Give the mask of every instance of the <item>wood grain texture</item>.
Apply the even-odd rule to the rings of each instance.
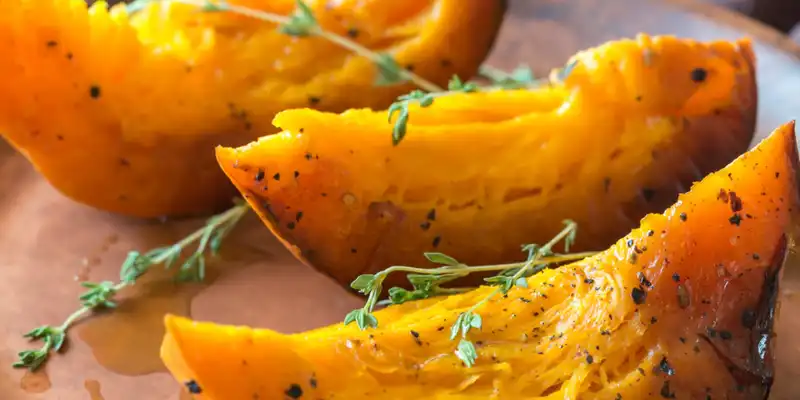
[[[68,352],[55,358],[43,374],[31,375],[8,368],[17,351],[28,346],[20,335],[32,327],[47,323],[57,323],[74,310],[79,287],[75,277],[92,280],[117,279],[119,265],[129,249],[145,249],[172,242],[201,224],[201,220],[160,223],[123,219],[78,205],[60,196],[18,155],[0,143],[0,291],[5,295],[0,310],[0,400],[54,399],[170,400],[187,398],[158,362],[157,345],[163,330],[159,322],[162,312],[190,313],[193,317],[225,323],[250,324],[291,332],[339,321],[346,312],[361,303],[328,279],[294,261],[255,218],[248,218],[228,241],[220,261],[211,269],[212,284],[176,287],[164,282],[149,281],[124,294],[130,299],[118,312],[87,321],[73,331]],[[663,1],[635,0],[511,0],[507,19],[489,63],[509,69],[526,62],[540,75],[564,62],[573,52],[605,41],[642,32],[677,35],[705,39],[752,37],[756,45],[760,101],[757,137],[762,137],[783,123],[800,115],[800,48],[780,33],[728,10],[686,0]],[[777,384],[772,399],[795,399],[800,387],[800,339],[791,336],[800,326],[800,268],[794,265],[786,271],[779,324]]]

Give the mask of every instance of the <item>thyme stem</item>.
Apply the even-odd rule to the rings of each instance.
[[[337,45],[371,61],[379,66],[383,61],[381,55],[358,43],[345,37],[325,30],[317,24],[306,29],[308,33],[315,36],[321,37]],[[220,10],[233,12],[245,16],[276,24],[280,26],[289,24],[293,21],[290,17],[237,5],[224,2],[217,5]],[[432,92],[439,92],[445,90],[428,80],[404,68],[400,68],[395,71],[400,77],[410,81],[420,88]],[[171,1],[178,3],[200,7],[204,7],[209,4],[209,0],[159,0],[162,1]]]
[[[242,202],[230,209],[209,219],[206,225],[190,234],[171,246],[153,250],[144,254],[130,252],[120,271],[120,281],[116,283],[107,281],[98,283],[85,282],[81,285],[89,289],[80,296],[82,306],[66,318],[61,325],[55,327],[47,325],[36,328],[23,335],[34,341],[39,340],[43,342],[41,349],[27,350],[18,353],[18,360],[12,365],[16,368],[27,368],[33,371],[41,367],[53,352],[59,351],[66,340],[66,333],[75,323],[93,311],[102,308],[116,308],[114,300],[118,292],[127,287],[134,285],[137,280],[154,266],[163,264],[168,268],[179,258],[182,252],[194,242],[199,242],[197,249],[181,267],[178,277],[184,280],[202,278],[204,265],[203,258],[207,249],[216,254],[222,239],[250,209],[246,202]],[[194,276],[187,272],[196,269]]]

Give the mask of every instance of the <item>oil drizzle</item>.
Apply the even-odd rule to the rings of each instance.
[[[99,381],[91,379],[86,379],[84,382],[84,387],[90,396],[90,400],[105,400],[101,392],[101,387]]]
[[[99,313],[76,327],[77,336],[91,348],[94,357],[101,366],[115,373],[128,376],[138,376],[167,371],[160,357],[160,349],[165,331],[163,320],[166,313],[190,317],[191,303],[193,298],[219,278],[222,273],[232,272],[245,265],[238,260],[254,257],[254,252],[239,248],[240,254],[221,254],[219,259],[208,259],[204,283],[179,283],[174,280],[175,270],[167,270],[160,266],[154,266],[152,270],[140,278],[135,285],[119,293],[117,308],[109,312]]]
[[[20,381],[20,388],[27,393],[41,393],[45,392],[51,388],[51,383],[49,377],[43,368],[35,372],[26,371]]]
[[[238,227],[227,239],[219,256],[207,258],[205,278],[202,283],[176,283],[174,277],[183,260],[178,260],[170,271],[161,266],[154,266],[133,285],[120,292],[117,297],[117,307],[110,312],[99,312],[75,327],[76,336],[89,346],[96,361],[109,371],[126,376],[138,376],[167,371],[160,357],[160,349],[165,331],[163,320],[166,313],[190,317],[191,303],[196,296],[215,282],[223,274],[232,273],[256,262],[271,258],[271,254],[264,244],[263,226],[256,219],[251,219],[250,224]],[[107,270],[112,265],[103,265],[97,269]],[[118,266],[113,264],[115,274]]]
[[[197,284],[177,283],[173,281],[171,273],[166,273],[163,268],[156,268],[129,290],[121,293],[123,300],[119,301],[118,307],[110,312],[99,314],[78,327],[78,336],[90,347],[95,358],[102,366],[115,373],[130,376],[137,376],[166,371],[159,355],[160,346],[165,332],[162,319],[166,313],[189,316],[191,299],[207,285]],[[213,281],[213,277],[207,276],[207,282]]]

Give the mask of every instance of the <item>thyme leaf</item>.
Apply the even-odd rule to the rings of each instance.
[[[379,53],[375,62],[379,69],[379,73],[375,83],[376,86],[388,86],[404,82],[408,78],[403,72],[404,70],[391,55],[384,53]]]
[[[295,10],[287,22],[280,25],[279,30],[281,33],[297,37],[304,37],[314,34],[314,29],[318,29],[318,23],[310,7],[303,0],[297,0]]]

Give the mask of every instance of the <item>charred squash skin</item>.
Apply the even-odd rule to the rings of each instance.
[[[355,107],[386,108],[398,96],[415,88],[409,84],[375,87],[376,67],[369,61],[317,37],[293,38],[277,32],[276,25],[230,13],[201,13],[197,7],[168,3],[151,5],[135,15],[128,15],[122,3],[110,9],[101,1],[88,9],[85,0],[19,0],[0,3],[0,75],[0,134],[24,154],[54,187],[73,200],[104,210],[140,217],[178,216],[210,213],[228,205],[237,192],[216,165],[213,148],[218,145],[238,146],[276,131],[270,122],[279,110],[302,107],[338,112]],[[341,1],[307,0],[323,29],[347,36],[372,49],[392,54],[399,64],[442,86],[453,74],[471,78],[490,49],[506,9],[504,0],[392,0]],[[286,15],[294,10],[295,0],[235,0],[235,4]]]
[[[412,108],[407,137],[397,146],[392,145],[385,113],[354,109],[339,115],[304,109],[283,111],[273,122],[284,131],[237,149],[217,148],[219,164],[265,223],[300,259],[346,285],[359,274],[377,271],[391,265],[427,265],[422,252],[443,252],[467,264],[494,264],[524,259],[520,243],[544,243],[566,218],[578,221],[580,232],[576,250],[603,249],[634,227],[641,216],[667,208],[694,181],[726,164],[747,149],[755,128],[756,89],[753,53],[749,41],[703,43],[675,38],[640,35],[635,39],[611,42],[573,56],[574,67],[563,83],[555,83],[537,90],[459,94],[436,99],[429,108]],[[389,283],[403,286],[402,277]]]
[[[649,214],[631,233],[599,255],[530,277],[527,288],[514,287],[505,298],[498,296],[477,311],[483,317],[483,329],[468,334],[478,348],[477,364],[467,369],[454,354],[456,342],[449,339],[449,328],[458,315],[486,296],[493,288],[486,286],[465,294],[406,303],[376,312],[379,328],[361,331],[354,325],[339,324],[303,333],[284,335],[270,330],[218,325],[171,316],[166,317],[167,332],[161,354],[169,370],[181,382],[191,382],[203,391],[197,399],[283,399],[285,393],[303,393],[301,398],[394,399],[651,399],[765,399],[771,386],[772,328],[779,273],[783,261],[794,208],[798,202],[797,174],[798,160],[793,122],[780,128],[758,146],[723,169],[704,178],[662,214]]]

